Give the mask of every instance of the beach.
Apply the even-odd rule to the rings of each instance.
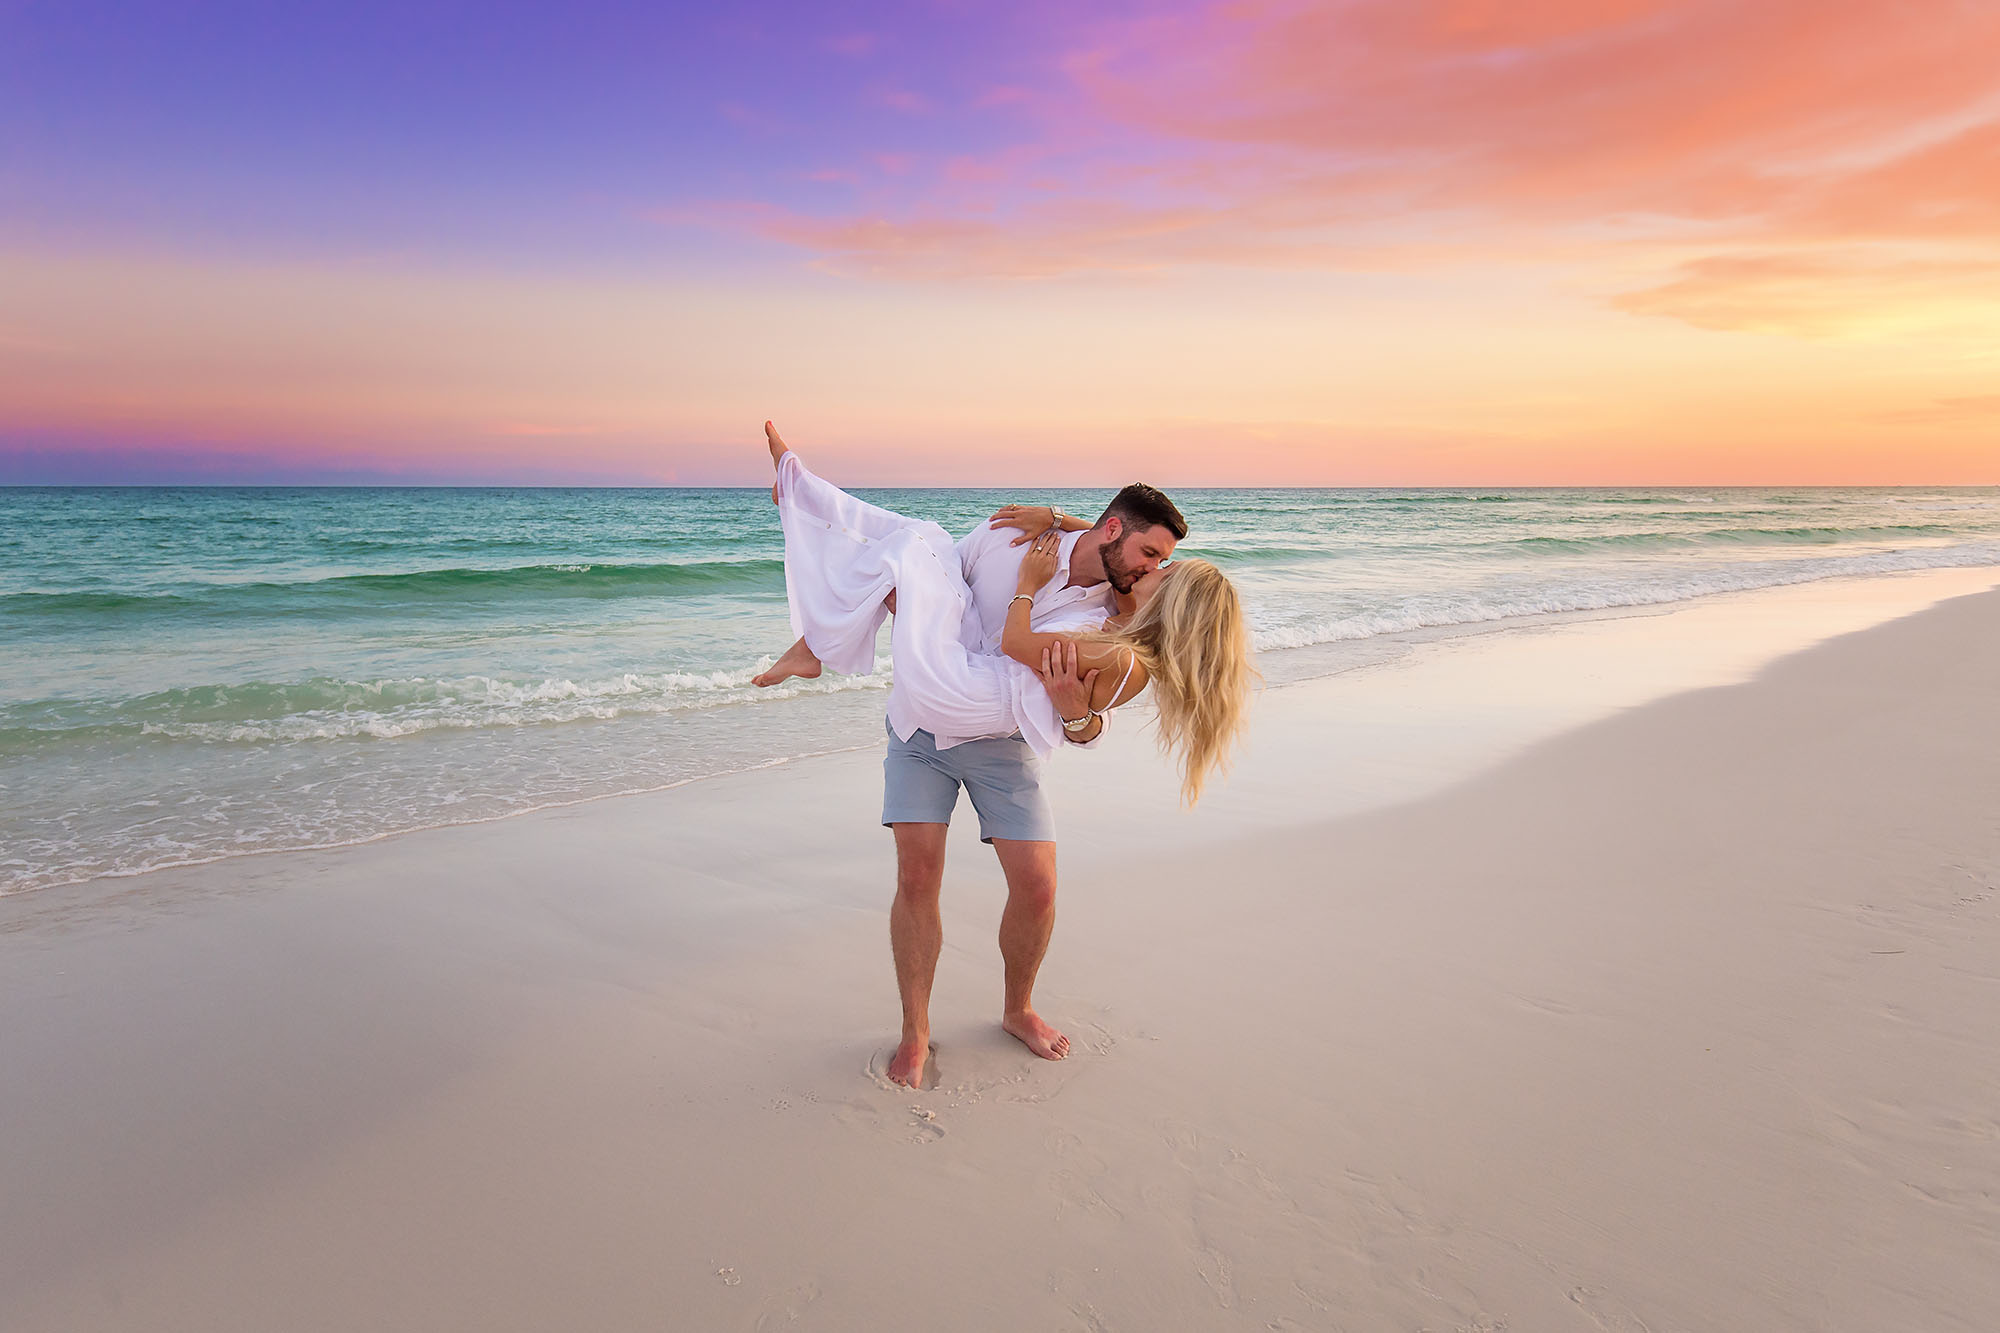
[[[933,1003],[935,1087],[897,1090],[879,1075],[897,1019],[884,919],[894,873],[879,814],[879,747],[823,754],[676,786],[325,850],[283,851],[0,896],[0,1326],[11,1330],[514,1329],[1993,1329],[2000,1310],[2000,572],[1988,566],[1764,588],[1643,609],[1550,616],[1450,638],[1406,637],[1364,664],[1267,688],[1238,771],[1192,814],[1132,718],[1096,754],[1059,756],[1049,781],[1062,835],[1058,923],[1037,1006],[1075,1040],[1070,1060],[1044,1063],[999,1031],[998,871],[960,810],[945,886],[946,944]]]

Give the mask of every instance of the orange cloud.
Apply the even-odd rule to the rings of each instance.
[[[1894,335],[1971,325],[1993,332],[1992,310],[2000,303],[2000,259],[1875,259],[1864,253],[1814,254],[1781,252],[1768,254],[1723,254],[1691,260],[1665,285],[1614,297],[1614,305],[1633,313],[1668,316],[1702,328],[1822,337],[1871,333]]]
[[[1801,189],[1783,219],[1788,227],[1806,233],[1841,238],[1863,238],[1885,236],[1993,239],[2000,236],[2000,120],[1968,128],[1879,165],[1839,174]]]
[[[1940,398],[1925,406],[1873,414],[1871,419],[1889,424],[1931,425],[1953,425],[1990,421],[2000,426],[2000,394],[1981,394]]]
[[[1624,209],[1680,217],[1739,217],[1785,205],[1838,166],[1812,166],[1893,143],[1914,128],[1991,102],[2000,55],[2000,7],[1973,4],[1933,8],[1918,21],[1899,0],[1765,0],[1752,6],[1729,0],[1368,0],[1357,4],[1232,5],[1184,26],[1145,25],[1071,61],[1076,78],[1113,114],[1136,127],[1194,142],[1283,150],[1290,163],[1400,187],[1413,202],[1593,218]],[[1990,194],[1995,184],[1967,180],[1952,188]]]
[[[1062,60],[1072,98],[1036,94],[1042,137],[995,153],[945,158],[925,175],[899,157],[915,193],[842,216],[761,209],[758,230],[818,253],[824,266],[872,275],[1017,277],[1212,264],[1367,267],[1430,253],[1449,263],[1470,249],[1489,262],[1563,255],[1572,267],[1657,271],[1654,285],[1615,299],[1619,310],[1684,318],[1699,327],[1814,333],[1854,326],[1863,306],[1898,307],[1913,319],[1935,303],[1946,269],[1901,253],[1910,242],[1956,242],[1975,279],[2000,248],[2000,5],[1963,3],[1912,9],[1892,0],[1317,0],[1239,0],[1190,15],[1097,25],[1082,32]],[[1799,289],[1818,275],[1838,299],[1815,304]],[[1029,100],[1011,88],[982,96],[987,106]]]

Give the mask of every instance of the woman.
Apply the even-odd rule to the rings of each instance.
[[[800,639],[758,683],[817,673],[821,663],[852,674],[873,668],[875,639],[892,593],[896,600],[891,638],[896,687],[921,727],[940,736],[1021,735],[1044,757],[1062,743],[1063,723],[1034,668],[1062,636],[1031,631],[1029,601],[1055,571],[1057,531],[1042,532],[1023,561],[1018,594],[1008,609],[999,658],[970,651],[959,640],[967,593],[952,538],[941,527],[868,505],[810,473],[767,421],[766,432],[778,479],[773,489],[786,539],[786,578],[793,627]],[[1134,608],[1118,627],[1078,636],[1080,672],[1095,672],[1089,711],[1101,716],[1153,685],[1160,745],[1178,758],[1185,802],[1195,803],[1210,772],[1226,766],[1230,747],[1244,725],[1251,679],[1247,630],[1234,586],[1208,561],[1177,561],[1138,581]]]

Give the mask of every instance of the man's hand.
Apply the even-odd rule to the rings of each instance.
[[[1010,504],[1001,508],[989,521],[989,527],[996,528],[1009,527],[1019,529],[1020,533],[1009,544],[1017,547],[1032,541],[1055,526],[1056,522],[1055,510],[1049,506],[1029,506]]]
[[[1039,674],[1060,718],[1071,720],[1088,715],[1094,684],[1100,670],[1094,667],[1079,677],[1077,671],[1079,653],[1073,640],[1059,639],[1043,652]]]

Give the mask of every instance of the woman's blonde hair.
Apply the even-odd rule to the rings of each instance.
[[[1233,585],[1216,566],[1205,560],[1190,557],[1170,564],[1155,593],[1122,628],[1105,631],[1104,640],[1130,649],[1147,671],[1154,693],[1159,743],[1164,752],[1179,754],[1184,804],[1195,805],[1210,772],[1228,770],[1231,747],[1245,726],[1252,683],[1259,677],[1251,664],[1249,637],[1240,599]]]

